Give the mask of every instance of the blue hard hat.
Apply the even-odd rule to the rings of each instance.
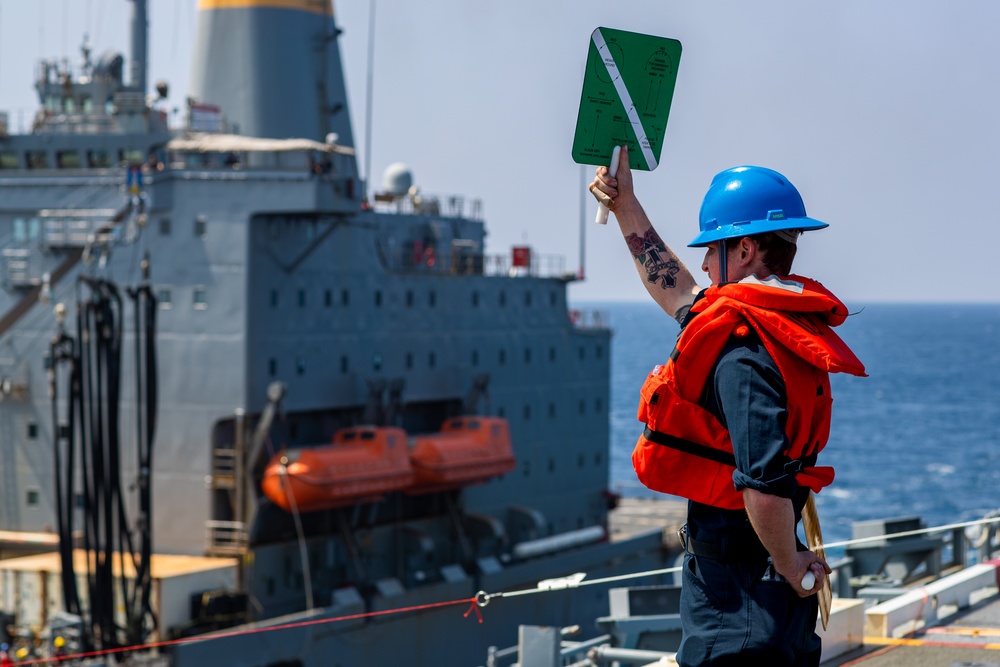
[[[804,205],[798,191],[782,174],[767,168],[752,166],[740,166],[723,171],[715,176],[702,204],[699,219],[700,234],[688,245],[694,247],[706,246],[720,240],[782,230],[812,230],[827,227],[827,223],[807,217]]]

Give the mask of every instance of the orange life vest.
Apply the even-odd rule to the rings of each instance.
[[[731,477],[737,467],[728,430],[700,404],[715,361],[731,337],[747,337],[753,330],[775,362],[787,388],[787,420],[785,430],[788,441],[786,473],[795,475],[797,483],[817,491],[833,482],[834,468],[815,466],[816,454],[824,448],[829,436],[831,405],[829,372],[845,372],[864,377],[864,366],[831,328],[845,321],[847,307],[818,282],[797,276],[761,281],[754,276],[743,281],[709,288],[691,310],[696,313],[682,332],[667,364],[654,368],[642,387],[637,418],[647,425],[631,456],[639,480],[649,488],[724,509],[743,509],[744,502]]]

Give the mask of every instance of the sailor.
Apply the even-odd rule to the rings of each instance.
[[[817,594],[831,568],[797,538],[797,526],[811,491],[818,491],[833,480],[833,469],[817,465],[817,456],[828,438],[831,401],[829,372],[865,373],[862,364],[831,329],[846,319],[847,307],[819,283],[790,273],[800,233],[828,226],[807,216],[798,190],[779,172],[759,167],[739,167],[720,172],[711,183],[700,210],[700,233],[689,246],[706,248],[702,266],[712,286],[701,290],[689,270],[658,235],[634,193],[627,151],[622,149],[617,179],[601,166],[589,190],[614,213],[648,293],[682,328],[669,361],[653,370],[643,386],[638,418],[647,425],[632,455],[638,477],[650,488],[688,498],[688,518],[680,534],[685,548],[681,598],[682,639],[677,658],[681,666],[747,664],[794,667],[819,665],[822,644],[816,632]]]

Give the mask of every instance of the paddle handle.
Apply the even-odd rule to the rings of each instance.
[[[609,175],[615,177],[618,169],[620,156],[621,146],[616,145],[613,149],[609,170]],[[603,203],[599,203],[595,223],[604,225],[607,224],[609,214],[609,210]]]

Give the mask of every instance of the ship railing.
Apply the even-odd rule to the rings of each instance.
[[[212,556],[225,556],[238,555],[246,553],[248,542],[246,528],[244,522],[217,520],[207,520],[206,526],[208,554]]]
[[[116,118],[112,116],[108,116],[89,114],[54,114],[44,110],[37,113],[34,123],[35,128],[47,134],[62,135],[107,134],[117,129]]]
[[[610,328],[610,311],[599,309],[583,309],[573,308],[568,311],[569,317],[574,326],[580,329],[596,329],[605,330]]]
[[[575,272],[567,271],[565,257],[558,255],[548,255],[532,253],[528,262],[521,262],[514,260],[510,254],[498,255],[485,255],[484,260],[484,274],[489,276],[526,277],[537,277],[550,278],[555,277],[571,279],[575,277]]]
[[[402,195],[395,195],[384,193],[376,193],[373,198],[372,207],[379,212],[406,215],[425,215],[449,218],[461,218],[478,221],[482,221],[483,217],[482,199],[468,199],[459,195],[441,195],[417,193]]]
[[[117,212],[112,209],[67,209],[63,210],[44,210],[39,213],[44,223],[42,241],[45,246],[52,248],[58,248],[83,247],[93,240],[97,230],[104,226]]]

